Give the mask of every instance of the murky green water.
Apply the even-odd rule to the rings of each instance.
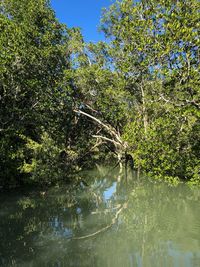
[[[161,183],[152,183],[146,180],[123,182],[123,175],[120,183],[119,175],[115,172],[109,175],[103,170],[101,174],[97,172],[84,173],[84,178],[91,185],[87,187],[81,183],[73,187],[66,186],[51,189],[46,192],[31,192],[24,194],[15,193],[0,196],[0,266],[48,267],[86,267],[168,267],[200,267],[200,189],[193,190],[183,185],[174,188]]]

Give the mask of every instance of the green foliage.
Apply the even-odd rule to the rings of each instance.
[[[185,114],[185,117],[179,115],[180,111],[171,111],[153,120],[149,126],[146,136],[145,135],[141,123],[139,125],[137,122],[127,125],[124,136],[124,138],[130,145],[136,165],[155,177],[165,178],[174,177],[174,178],[191,179],[198,177],[199,159],[199,141],[196,130],[198,122],[194,115],[191,113]],[[145,136],[142,139],[141,136]]]
[[[20,172],[23,173],[27,173],[31,174],[31,175],[28,181],[30,183],[47,184],[47,185],[52,183],[58,180],[59,174],[59,156],[61,151],[60,150],[56,145],[54,141],[49,137],[47,133],[45,133],[41,136],[41,140],[40,143],[36,142],[29,138],[24,137],[22,138],[26,139],[25,149],[24,153],[28,155],[29,155],[29,160],[25,161],[25,159],[23,164],[20,168]],[[24,158],[26,158],[25,154]]]
[[[110,47],[109,52],[114,68],[125,81],[124,91],[128,91],[132,97],[129,120],[126,124],[123,133],[123,138],[128,144],[128,150],[134,157],[135,165],[154,177],[170,180],[185,179],[195,183],[200,182],[199,148],[200,142],[200,124],[199,111],[200,107],[199,74],[200,67],[199,60],[199,1],[165,1],[139,1],[126,0],[118,1],[105,11],[102,21],[102,29],[110,40]]]
[[[38,1],[12,0],[6,1],[1,1],[0,12],[0,48],[1,52],[0,57],[1,64],[0,69],[0,132],[1,154],[0,166],[1,170],[1,181],[3,185],[21,184],[24,179],[24,175],[20,174],[19,170],[25,169],[25,174],[31,172],[35,167],[37,159],[27,155],[25,139],[34,141],[29,145],[40,144],[41,137],[44,131],[53,137],[57,136],[56,142],[62,144],[66,130],[61,124],[67,123],[67,111],[69,102],[69,85],[65,86],[65,90],[61,89],[61,82],[63,82],[64,72],[68,67],[69,59],[66,55],[67,47],[68,49],[69,30],[63,25],[58,22],[47,0]],[[27,158],[33,164],[22,165]],[[41,148],[41,153],[45,152]]]
[[[137,1],[129,0],[117,1],[104,12],[101,24],[101,28],[108,39],[107,43],[85,44],[79,28],[68,29],[57,21],[48,1],[18,0],[4,0],[0,7],[0,61],[0,144],[1,150],[0,161],[1,181],[3,186],[31,183],[50,184],[63,176],[62,172],[77,169],[81,166],[89,166],[94,159],[106,158],[105,153],[114,152],[118,157],[126,152],[132,155],[136,166],[153,177],[176,181],[183,179],[193,184],[200,184],[200,110],[200,100],[199,25],[200,4],[198,0],[187,1]],[[85,112],[88,116],[84,116],[80,112]]]

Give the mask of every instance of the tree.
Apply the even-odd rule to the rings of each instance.
[[[55,128],[58,117],[54,111],[61,103],[61,99],[66,98],[66,93],[62,91],[59,85],[64,75],[64,70],[69,68],[69,51],[67,43],[69,38],[69,32],[66,27],[58,22],[53,11],[50,7],[49,1],[45,0],[38,1],[28,0],[2,0],[0,8],[0,45],[1,53],[0,58],[1,62],[0,73],[0,120],[1,152],[1,178],[5,183],[9,183],[9,180],[15,179],[24,160],[27,159],[27,154],[24,159],[23,150],[25,146],[25,140],[22,135],[39,142],[41,133],[45,131],[51,132],[50,128]],[[63,108],[58,107],[57,114]]]
[[[199,179],[199,153],[197,149],[199,145],[199,110],[200,106],[199,83],[199,12],[200,6],[199,1],[141,1],[125,0],[115,2],[104,14],[102,21],[102,29],[110,40],[108,54],[114,70],[124,81],[124,91],[128,91],[132,97],[130,111],[132,115],[125,128],[124,137],[128,142],[138,166],[158,177],[176,177],[190,179]]]
[[[21,173],[36,172],[31,178],[48,183],[49,174],[42,180],[40,174],[63,168],[66,173],[73,166],[91,164],[94,151],[99,153],[99,159],[110,151],[121,161],[123,157],[134,158],[135,166],[153,176],[170,180],[179,179],[187,179],[194,183],[199,181],[200,110],[199,71],[199,16],[200,4],[198,0],[187,1],[149,1],[145,0],[139,1],[128,0],[116,1],[103,15],[101,27],[108,41],[95,44],[85,43],[79,29],[68,29],[57,21],[48,0],[35,1],[31,0],[25,1],[3,0],[0,9],[0,26],[1,30],[0,43],[1,52],[0,82],[0,116],[1,174],[5,183],[10,183],[12,179],[24,180]],[[58,169],[57,162],[61,162]]]
[[[79,32],[77,51],[74,56],[74,59],[72,75],[75,89],[76,89],[76,95],[74,95],[74,112],[76,113],[77,119],[80,123],[80,118],[84,117],[93,124],[93,128],[86,129],[86,124],[83,130],[87,131],[87,135],[86,140],[89,136],[88,145],[84,146],[90,150],[90,147],[95,148],[99,148],[103,146],[106,150],[104,154],[110,151],[117,155],[119,161],[126,150],[126,143],[122,140],[121,135],[123,127],[126,123],[128,115],[128,104],[129,94],[121,89],[123,86],[123,80],[118,77],[118,74],[111,70],[107,58],[107,48],[106,44],[101,42],[95,45],[91,43],[85,44]]]

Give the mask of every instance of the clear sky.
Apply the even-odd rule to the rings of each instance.
[[[100,21],[101,13],[101,8],[110,6],[113,2],[113,0],[51,0],[51,4],[56,13],[56,15],[60,22],[67,24],[68,27],[81,27],[82,31],[85,41],[90,41],[95,42],[100,40],[104,40],[104,35],[98,32],[98,26]]]

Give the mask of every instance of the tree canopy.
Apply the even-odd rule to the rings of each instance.
[[[153,177],[170,181],[183,179],[193,184],[199,183],[200,179],[200,89],[200,64],[199,59],[200,31],[200,4],[198,0],[173,1],[169,0],[141,1],[127,0],[117,1],[108,8],[104,10],[100,26],[108,41],[95,44],[85,42],[79,29],[75,28],[70,29],[58,22],[48,0],[3,0],[0,7],[0,61],[0,112],[1,180],[3,185],[26,183],[41,183],[49,184],[63,177],[63,173],[89,166],[96,162],[117,158],[120,163],[128,155],[133,158],[135,168],[144,172]]]

